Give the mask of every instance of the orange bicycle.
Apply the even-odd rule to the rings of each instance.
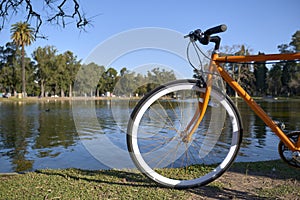
[[[196,30],[185,36],[191,40],[188,49],[188,58],[190,62],[189,49],[191,43],[194,48],[195,55],[200,63],[199,69],[193,66],[197,74],[194,79],[178,80],[159,86],[141,99],[133,111],[130,118],[127,131],[127,144],[130,155],[137,168],[149,178],[164,186],[176,188],[189,188],[201,186],[207,184],[221,176],[232,164],[239,150],[243,134],[242,121],[237,108],[224,90],[223,80],[235,90],[238,94],[280,139],[278,148],[281,158],[290,165],[300,169],[300,131],[294,131],[290,133],[285,133],[280,125],[271,119],[253,99],[229,74],[222,65],[222,63],[234,62],[239,63],[283,60],[288,61],[292,60],[300,61],[300,53],[239,56],[220,56],[218,53],[221,40],[219,36],[211,36],[227,29],[226,25],[221,25],[204,31]],[[201,51],[196,42],[206,45],[214,42],[214,50],[208,62],[204,63],[200,58]]]

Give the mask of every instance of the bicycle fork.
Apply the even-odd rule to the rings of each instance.
[[[214,59],[212,59],[209,66],[209,72],[207,76],[206,87],[205,93],[200,93],[197,107],[194,115],[191,120],[187,126],[184,131],[185,134],[183,138],[183,141],[186,143],[190,142],[194,133],[200,124],[205,114],[209,103],[212,86],[212,82],[213,76],[212,74],[215,68],[214,69],[215,64]],[[213,54],[212,58],[214,58],[215,54]],[[200,100],[202,99],[203,101],[201,102]]]

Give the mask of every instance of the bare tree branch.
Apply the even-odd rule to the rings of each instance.
[[[33,10],[30,0],[26,0],[26,10],[28,10],[28,13],[26,22],[30,22],[28,21],[32,18],[36,18],[35,33],[35,37],[37,37],[37,35],[39,32],[39,30],[42,24],[42,20],[40,14],[37,13]]]
[[[46,4],[46,9],[41,11],[37,9],[34,5],[31,0],[2,0],[0,3],[0,31],[6,26],[12,16],[18,14],[20,10],[24,9],[26,12],[24,19],[27,23],[34,21],[32,25],[35,29],[35,37],[39,37],[46,38],[40,34],[40,29],[44,21],[61,25],[64,29],[69,22],[70,24],[70,20],[74,20],[76,23],[76,27],[80,29],[84,29],[90,22],[86,17],[85,19],[84,13],[79,9],[81,9],[80,5],[77,0],[45,0],[40,2]],[[49,13],[52,13],[50,17],[43,15],[47,11],[52,11]],[[67,7],[72,4],[71,8]]]

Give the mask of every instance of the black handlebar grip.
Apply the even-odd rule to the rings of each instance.
[[[210,35],[222,32],[225,32],[227,30],[227,26],[224,24],[217,26],[209,29],[204,32],[204,35]]]

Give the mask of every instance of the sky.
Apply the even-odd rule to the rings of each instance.
[[[291,40],[292,35],[298,30],[300,30],[300,1],[298,0],[229,0],[225,1],[219,0],[210,1],[192,0],[179,1],[163,0],[140,1],[134,0],[123,1],[121,0],[80,0],[81,7],[87,17],[91,20],[92,24],[83,31],[77,30],[74,23],[68,24],[66,28],[56,26],[45,23],[40,29],[41,33],[48,36],[47,40],[39,39],[30,46],[25,48],[28,56],[39,46],[53,45],[60,54],[70,49],[79,59],[86,60],[95,49],[106,41],[121,33],[135,29],[139,29],[147,27],[154,27],[173,30],[185,35],[191,31],[199,28],[203,30],[221,24],[227,24],[227,32],[220,34],[222,38],[221,46],[231,46],[237,44],[245,44],[255,55],[259,51],[267,53],[278,53],[277,46],[281,44],[288,44]],[[19,15],[12,17],[4,29],[0,33],[0,47],[10,41],[10,26],[13,22],[22,20],[22,11]],[[121,62],[115,62],[115,65],[143,65],[143,61],[135,62],[134,60],[143,59],[140,55],[128,57]],[[139,36],[146,41],[148,37]],[[146,62],[151,62],[150,57]]]

